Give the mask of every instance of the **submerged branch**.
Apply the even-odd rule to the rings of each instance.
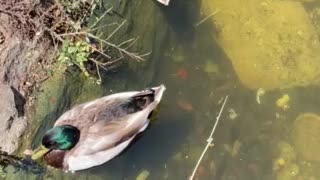
[[[106,41],[110,39],[122,26],[126,23],[126,20],[124,20],[111,34],[105,39]]]
[[[195,25],[195,27],[199,26],[200,25],[210,18],[220,12],[218,11],[220,10],[217,10],[215,11],[209,15],[204,18]]]
[[[109,9],[104,12],[104,14],[97,19],[96,20],[89,28],[89,29],[93,29],[107,14],[111,12],[113,7],[110,7]]]
[[[206,152],[210,146],[213,146],[212,142],[213,140],[213,135],[215,131],[219,121],[222,113],[224,109],[226,103],[228,99],[228,96],[226,96],[219,112],[218,116],[216,117],[216,121],[210,134],[207,140],[207,144],[202,153],[194,169],[192,174],[189,179],[189,180],[193,180],[197,170]]]
[[[111,26],[115,26],[115,25],[119,26],[119,23],[112,23],[108,24],[102,25],[101,26],[93,28],[88,29],[89,32],[95,32],[97,30],[105,28]]]

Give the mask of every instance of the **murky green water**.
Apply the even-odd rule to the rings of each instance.
[[[56,179],[135,179],[142,171],[147,170],[150,174],[147,179],[186,179],[190,176],[195,165],[202,152],[221,105],[222,99],[229,94],[229,99],[222,115],[221,120],[214,135],[214,147],[210,148],[204,158],[196,174],[196,179],[239,180],[257,179],[298,180],[306,179],[311,180],[320,179],[320,161],[305,160],[295,148],[291,135],[294,122],[298,115],[306,112],[319,113],[320,102],[318,86],[310,86],[268,91],[260,98],[260,105],[256,98],[257,90],[249,89],[241,84],[230,61],[222,47],[212,38],[211,34],[214,30],[213,24],[208,21],[196,26],[205,16],[200,13],[201,2],[193,1],[173,0],[169,7],[162,7],[152,2],[139,1],[147,7],[152,6],[154,15],[147,23],[153,32],[145,34],[145,40],[143,32],[135,32],[133,24],[131,33],[142,36],[142,41],[150,41],[150,49],[153,53],[142,63],[131,62],[122,66],[116,71],[103,74],[103,86],[97,86],[73,76],[67,75],[59,80],[61,87],[65,87],[60,93],[61,97],[47,97],[48,104],[58,102],[57,106],[48,109],[45,117],[39,116],[44,122],[35,136],[34,144],[38,144],[41,136],[53,123],[55,119],[71,106],[84,101],[117,92],[142,89],[164,83],[167,89],[159,109],[147,131],[140,136],[119,156],[104,165],[72,174],[49,169],[45,174],[25,176],[23,178]],[[284,111],[276,106],[276,101],[284,94],[288,94],[290,98],[289,104],[290,108]],[[316,3],[304,4],[308,12],[316,7]],[[316,133],[314,139],[320,140]],[[137,10],[132,14],[140,14]],[[291,153],[293,157],[285,157]],[[64,84],[75,83],[68,86]],[[145,6],[139,5],[140,9]]]

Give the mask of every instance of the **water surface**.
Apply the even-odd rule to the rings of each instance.
[[[41,134],[52,125],[56,117],[60,116],[64,111],[74,104],[117,92],[143,89],[161,84],[165,84],[167,88],[158,112],[154,117],[148,129],[142,134],[120,155],[106,164],[73,174],[60,172],[56,170],[48,170],[47,174],[43,174],[38,178],[69,179],[135,179],[144,169],[151,173],[147,179],[187,179],[190,175],[207,142],[206,141],[220,109],[222,100],[228,94],[229,99],[223,112],[220,122],[214,135],[214,147],[209,149],[202,162],[196,175],[196,179],[238,180],[259,179],[276,179],[280,180],[303,179],[320,179],[319,162],[308,162],[298,157],[293,163],[299,165],[299,176],[288,175],[280,177],[278,170],[274,170],[274,163],[279,156],[279,143],[283,142],[292,146],[290,136],[291,126],[298,115],[305,112],[319,113],[320,98],[318,96],[319,88],[315,86],[276,90],[268,92],[261,98],[261,105],[256,100],[256,90],[251,90],[242,85],[234,71],[231,62],[222,49],[211,35],[215,28],[209,20],[197,26],[197,25],[205,16],[200,13],[200,1],[189,1],[175,0],[166,8],[152,2],[140,2],[151,4],[156,7],[154,12],[161,21],[163,28],[153,32],[154,39],[146,39],[150,41],[160,42],[155,40],[158,35],[166,31],[164,44],[151,46],[152,55],[148,56],[145,62],[124,64],[115,71],[104,73],[102,86],[80,85],[80,89],[71,90],[69,94],[77,93],[77,98],[66,98],[63,107],[47,117],[47,122],[42,131],[38,132],[35,142],[39,141]],[[290,110],[283,111],[276,107],[275,101],[284,94],[290,94]],[[314,9],[316,4],[306,4],[306,9]],[[75,83],[76,79],[70,81]]]

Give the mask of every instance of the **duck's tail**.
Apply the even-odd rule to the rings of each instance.
[[[142,111],[149,114],[150,112],[154,110],[159,103],[165,90],[165,86],[164,85],[160,85],[160,86],[148,89],[138,92],[121,104],[122,109],[126,114],[130,114]]]
[[[151,88],[154,92],[154,102],[155,100],[158,104],[162,98],[163,94],[166,89],[166,88],[162,83],[160,86]]]
[[[171,0],[157,0],[157,1],[166,6],[168,6],[170,1]]]

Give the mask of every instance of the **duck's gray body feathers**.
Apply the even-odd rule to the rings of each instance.
[[[137,134],[145,129],[149,123],[148,116],[156,107],[160,100],[165,89],[164,85],[140,92],[136,91],[114,94],[85,103],[76,106],[62,115],[56,122],[54,126],[69,125],[77,127],[81,132],[79,141],[75,147],[65,153],[63,165],[65,170],[75,171],[99,165],[110,160],[121,152],[134,138]]]

